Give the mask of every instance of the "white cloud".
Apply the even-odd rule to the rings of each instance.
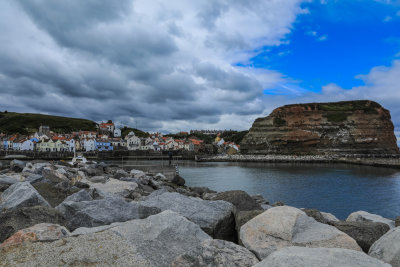
[[[264,100],[263,90],[276,87],[287,78],[275,71],[236,67],[237,62],[246,62],[257,53],[258,49],[265,46],[278,46],[288,42],[287,37],[298,14],[305,14],[309,11],[300,7],[302,0],[276,1],[272,0],[236,1],[193,1],[175,0],[166,2],[159,0],[116,0],[106,2],[71,0],[67,2],[50,2],[43,0],[21,1],[4,1],[0,3],[0,26],[2,30],[0,37],[0,103],[9,110],[39,112],[85,117],[96,120],[114,119],[129,123],[139,122],[144,129],[157,127],[166,130],[193,125],[203,128],[216,128],[231,125],[242,126],[239,121],[263,112],[268,102]]]
[[[392,20],[393,18],[390,16],[386,16],[383,20],[383,22],[388,22]]]

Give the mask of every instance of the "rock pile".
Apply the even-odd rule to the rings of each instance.
[[[398,243],[400,236],[396,227],[387,232],[392,226],[392,221],[375,215],[359,212],[343,223],[332,215],[314,210],[302,210],[280,204],[273,207],[260,195],[250,196],[243,191],[216,192],[204,187],[187,187],[181,177],[169,179],[162,174],[153,175],[137,170],[125,170],[115,165],[90,163],[71,166],[62,162],[26,162],[15,161],[8,166],[4,166],[0,176],[0,266],[224,266],[390,266],[400,266]]]

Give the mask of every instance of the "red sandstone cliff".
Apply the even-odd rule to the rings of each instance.
[[[242,153],[261,154],[269,154],[273,153],[280,154],[398,154],[399,150],[394,132],[394,128],[389,111],[376,102],[364,100],[362,101],[350,101],[331,103],[316,103],[288,105],[275,109],[268,117],[256,119],[249,132],[244,138],[241,144]]]

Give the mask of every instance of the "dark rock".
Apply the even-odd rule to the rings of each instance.
[[[261,205],[262,204],[269,204],[269,201],[265,199],[264,198],[262,195],[258,194],[250,196],[258,203]]]
[[[71,185],[67,182],[63,182],[56,184],[49,183],[45,182],[40,182],[33,184],[33,186],[46,201],[53,207],[55,207],[65,200],[64,199],[73,194],[79,191],[79,189],[78,188]]]
[[[50,206],[49,204],[38,192],[29,182],[19,182],[12,185],[2,193],[0,201],[0,211],[4,209],[11,210],[22,207],[41,206]]]
[[[85,201],[89,201],[93,200],[92,192],[89,192],[89,190],[82,189],[82,190],[67,197],[64,201],[66,202],[70,201],[75,202]]]
[[[273,207],[284,206],[286,205],[282,202],[278,201],[279,202],[276,202],[271,205]]]
[[[183,178],[180,176],[179,175],[175,175],[173,179],[172,178],[171,182],[179,186],[184,186],[185,184],[185,182],[184,178]]]
[[[123,222],[135,219],[142,219],[154,214],[160,213],[160,209],[153,207],[147,207],[142,205],[138,202],[127,202],[121,198],[115,198],[108,197],[97,200],[76,202],[70,201],[65,201],[55,208],[62,213],[66,220],[66,227],[72,231],[80,227],[92,227],[106,225],[116,222]]]
[[[115,180],[116,179],[119,179],[123,177],[129,177],[130,175],[125,171],[121,169],[118,169],[114,175]]]
[[[104,176],[91,176],[93,177],[88,177],[88,179],[90,182],[97,183],[106,183],[108,179],[108,177]]]
[[[244,191],[240,190],[234,190],[232,191],[228,191],[217,193],[217,195],[212,199],[215,200],[223,200],[231,203],[235,206],[236,210],[241,211],[258,210],[262,210],[261,206],[249,195]]]
[[[396,227],[400,226],[400,216],[397,216],[395,219],[395,227]]]
[[[310,217],[312,217],[317,221],[321,223],[328,224],[329,224],[329,222],[318,210],[314,209],[300,209],[303,211]]]
[[[347,234],[351,237],[356,240],[356,241],[363,250],[363,251],[367,253],[372,245],[377,240],[390,230],[390,228],[387,224],[383,223],[373,222],[355,222],[339,221],[332,224],[338,229],[343,232]]]
[[[78,181],[74,183],[74,187],[75,186],[78,188],[84,189],[85,188],[90,188],[90,184],[89,186],[88,184]]]
[[[246,223],[252,219],[265,211],[266,210],[253,210],[249,211],[236,211],[235,214],[235,219],[236,229],[237,233],[240,233],[240,228]]]
[[[9,237],[19,230],[41,223],[52,223],[62,225],[66,224],[65,223],[63,216],[56,210],[50,207],[38,206],[33,207],[26,207],[20,208],[13,210],[0,213],[0,242],[2,242]]]
[[[196,192],[195,193],[201,196],[203,196],[203,194],[208,193],[217,193],[217,192],[206,187],[191,187],[189,188],[192,192]]]
[[[24,168],[26,164],[25,162],[18,160],[15,159],[10,162],[10,169],[15,172],[22,172],[22,171]]]
[[[35,184],[35,183],[43,181],[45,179],[42,175],[36,174],[31,174],[33,175],[29,175],[26,179],[26,181],[30,182],[31,184]]]

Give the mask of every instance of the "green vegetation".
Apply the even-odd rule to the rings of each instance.
[[[371,114],[375,114],[379,113],[375,110],[381,107],[378,103],[371,101],[363,100],[359,100],[361,101],[347,101],[331,103],[325,103],[315,104],[317,108],[317,109],[325,111],[344,111],[353,112],[357,110],[362,110],[365,112],[363,113]]]
[[[129,134],[129,132],[133,131],[134,132],[136,136],[141,137],[149,137],[149,133],[145,132],[135,128],[130,128],[126,126],[121,129],[121,134],[122,138],[126,138],[124,137]]]
[[[36,132],[41,125],[48,125],[52,131],[59,133],[68,133],[74,131],[83,130],[96,131],[96,123],[92,121],[84,119],[70,118],[65,117],[48,115],[40,114],[22,113],[8,112],[0,112],[0,131],[9,134],[15,133],[26,134],[30,134]]]
[[[212,144],[214,141],[216,137],[216,135],[208,135],[200,133],[193,133],[189,135],[177,133],[178,134],[168,134],[164,136],[175,138],[173,139],[180,139],[191,138],[201,140],[203,140],[205,144]]]
[[[222,137],[225,141],[232,142],[233,142],[237,144],[240,144],[244,137],[248,132],[248,130],[244,131],[228,131],[221,134],[221,139]]]
[[[287,125],[287,121],[279,117],[275,117],[273,122],[274,124],[274,126],[278,126],[279,127]]]
[[[329,122],[342,122],[346,120],[348,115],[344,112],[330,112],[327,114],[327,118]]]

